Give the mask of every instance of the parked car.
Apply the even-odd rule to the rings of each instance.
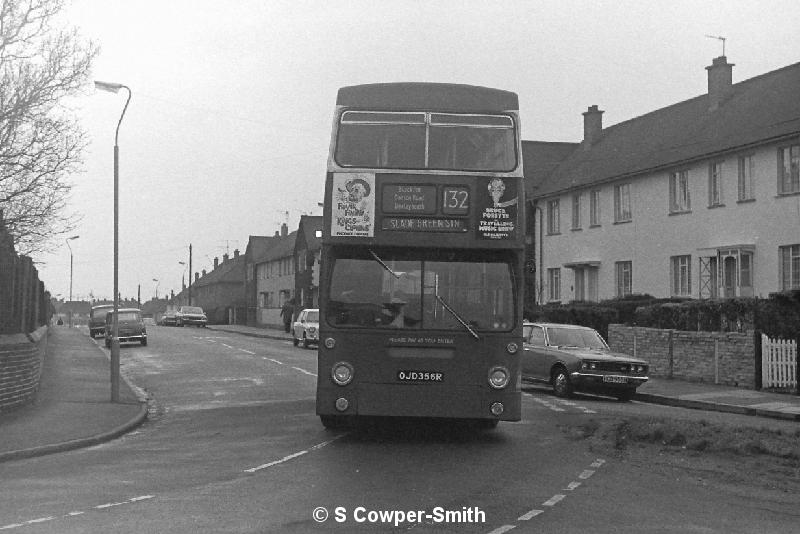
[[[118,316],[118,339],[120,343],[127,342],[140,342],[142,346],[147,346],[147,336],[146,327],[140,310],[135,308],[121,308],[117,310]],[[113,318],[114,314],[113,310],[106,314],[104,329],[105,329],[105,346],[110,349],[113,336]]]
[[[176,326],[182,327],[186,325],[194,325],[202,327],[205,327],[207,323],[207,317],[202,308],[195,306],[179,306],[175,315]]]
[[[523,380],[549,383],[557,396],[568,397],[575,391],[580,391],[610,395],[624,401],[630,400],[639,386],[648,380],[648,365],[646,361],[623,354],[612,352],[600,334],[594,329],[576,325],[526,322],[523,326],[524,348],[521,358],[521,371]]]
[[[294,346],[298,346],[302,339],[304,348],[308,348],[311,344],[318,344],[319,338],[319,309],[303,309],[298,316],[296,321],[292,324],[292,334]]]
[[[176,326],[176,314],[177,310],[173,309],[169,309],[164,312],[161,318],[161,325],[166,326]]]
[[[92,307],[91,310],[89,320],[89,333],[92,338],[94,338],[98,335],[103,335],[105,330],[105,323],[106,315],[108,312],[113,310],[113,304],[108,304],[104,305],[97,305]]]

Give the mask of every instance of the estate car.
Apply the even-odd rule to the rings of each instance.
[[[600,334],[594,329],[577,325],[527,322],[523,325],[524,349],[521,358],[521,370],[523,380],[549,383],[557,396],[569,397],[575,390],[614,396],[623,401],[631,400],[639,386],[648,380],[648,365],[646,361],[620,353],[612,352]]]
[[[182,327],[186,325],[194,325],[202,327],[205,327],[207,323],[207,317],[202,308],[195,306],[180,306],[175,315],[176,326]]]

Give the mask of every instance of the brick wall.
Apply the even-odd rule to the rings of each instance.
[[[650,365],[650,375],[654,377],[674,378],[692,381],[708,382],[750,388],[755,388],[755,348],[754,335],[749,333],[700,332],[657,329],[609,324],[608,341],[613,350],[635,355],[648,361]]]
[[[31,334],[0,335],[0,412],[7,412],[31,402],[34,398],[39,388],[42,366],[47,344],[47,327],[42,327]]]

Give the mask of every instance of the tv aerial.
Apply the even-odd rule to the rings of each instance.
[[[720,40],[722,43],[722,56],[725,56],[725,46],[726,38],[722,36],[718,36],[710,35],[706,34],[705,37]]]

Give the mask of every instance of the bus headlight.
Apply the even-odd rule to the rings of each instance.
[[[490,369],[489,373],[488,378],[489,383],[492,388],[499,389],[505,388],[509,384],[510,375],[508,371],[505,367],[497,366]]]
[[[332,380],[338,385],[343,386],[351,382],[354,372],[353,366],[347,362],[338,362],[333,365],[331,373]]]

